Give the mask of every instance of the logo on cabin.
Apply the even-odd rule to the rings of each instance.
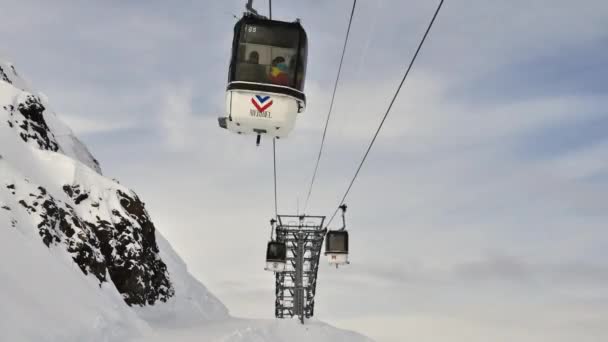
[[[255,117],[259,117],[270,118],[272,114],[267,110],[272,106],[273,102],[270,96],[263,96],[257,95],[251,98],[251,102],[255,108],[250,110],[250,115]]]

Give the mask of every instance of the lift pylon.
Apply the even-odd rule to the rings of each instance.
[[[314,301],[319,261],[324,238],[327,231],[323,226],[326,216],[288,215],[277,215],[276,240],[285,243],[287,248],[286,269],[282,272],[276,272],[275,277],[276,288],[275,315],[278,319],[297,316],[303,324],[305,319],[312,317],[314,313]]]

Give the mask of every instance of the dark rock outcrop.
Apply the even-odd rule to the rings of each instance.
[[[7,82],[11,84],[12,84],[12,82],[2,67],[0,65],[0,80],[6,81]]]
[[[18,130],[19,135],[24,142],[35,141],[40,149],[49,150],[54,152],[58,151],[59,147],[45,120],[43,115],[45,108],[41,103],[39,97],[29,94],[23,101],[19,102],[17,106],[9,105],[3,107],[9,114],[9,118],[8,122],[9,126]]]
[[[80,185],[66,185],[62,188],[75,204],[71,205],[49,194],[45,188],[25,181],[21,184],[9,184],[5,186],[29,215],[38,216],[38,231],[43,242],[47,247],[63,245],[84,274],[93,274],[101,282],[112,281],[128,305],[151,305],[158,301],[164,302],[174,295],[174,290],[170,280],[166,265],[160,258],[155,235],[155,228],[139,198],[134,194],[128,194],[120,190],[113,190],[111,196],[115,196],[119,207],[111,208],[107,199],[102,207],[99,201],[91,201],[90,191],[84,191]],[[86,211],[90,215],[81,215]],[[6,211],[11,209],[3,206]]]
[[[1,128],[14,131],[15,143],[24,143],[39,149],[63,154],[73,159],[73,166],[68,159],[57,159],[83,172],[74,172],[74,179],[58,189],[44,184],[35,184],[24,177],[13,179],[7,184],[0,184],[0,198],[5,197],[11,199],[7,204],[1,202],[0,210],[8,212],[11,226],[16,227],[33,223],[37,229],[43,243],[50,248],[60,247],[66,250],[85,275],[92,275],[101,283],[112,281],[128,305],[151,305],[159,301],[166,301],[175,294],[166,265],[160,257],[155,232],[155,228],[141,200],[131,191],[103,177],[98,162],[78,139],[50,113],[45,112],[46,108],[40,98],[21,88],[17,88],[14,84],[24,84],[10,64],[0,64],[0,83],[5,82],[14,86],[4,87],[12,92],[9,103],[0,103]],[[16,211],[23,211],[26,215],[21,217]],[[51,128],[60,130],[54,133]],[[0,157],[0,162],[6,161]]]

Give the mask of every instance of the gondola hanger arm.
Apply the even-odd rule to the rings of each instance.
[[[257,16],[258,15],[259,15],[257,11],[253,8],[253,0],[248,0],[247,4],[246,5],[246,9],[251,13]]]
[[[270,240],[270,241],[274,241],[273,237],[276,223],[277,222],[274,218],[270,220],[271,229]]]
[[[339,208],[341,209],[342,215],[342,220],[343,224],[341,229],[340,230],[342,231],[346,229],[346,227],[345,214],[347,209],[347,205],[346,204],[342,204]]]
[[[266,17],[259,14],[258,11],[253,8],[253,0],[248,0],[246,6],[246,11],[256,17],[266,19]]]

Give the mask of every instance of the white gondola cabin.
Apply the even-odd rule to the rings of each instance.
[[[265,270],[275,272],[284,272],[286,265],[287,249],[285,243],[276,241],[270,241],[267,246],[266,261],[266,265]]]
[[[348,264],[348,232],[345,230],[331,230],[327,232],[326,239],[325,250],[325,254],[328,258],[329,263],[336,266]]]
[[[259,136],[263,134],[279,138],[287,137],[294,127],[297,114],[304,111],[306,104],[304,90],[307,56],[307,37],[305,31],[299,22],[286,22],[271,20],[250,14],[245,14],[235,25],[231,59],[226,96],[226,116],[219,118],[219,126],[239,134],[254,134]]]

